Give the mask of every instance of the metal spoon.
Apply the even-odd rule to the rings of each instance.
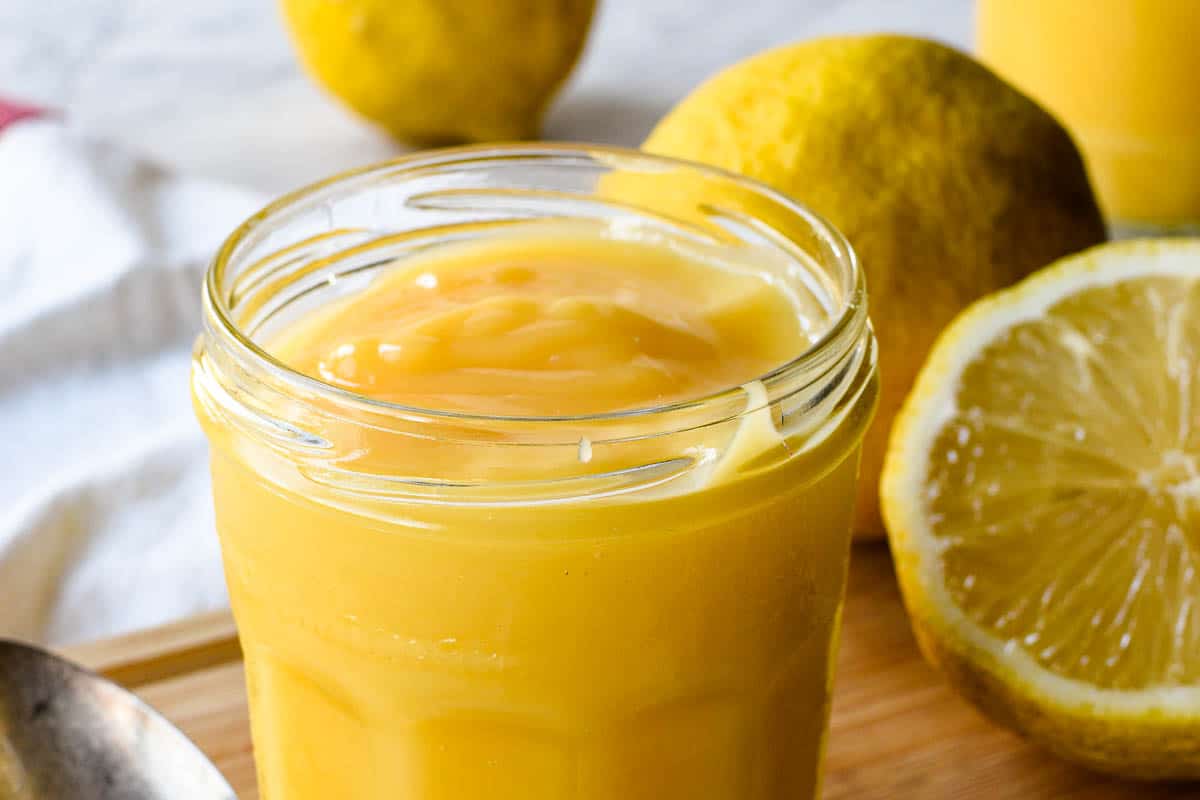
[[[237,800],[233,791],[212,763],[186,737],[136,696],[100,677],[42,650],[12,641],[0,640],[0,800]]]

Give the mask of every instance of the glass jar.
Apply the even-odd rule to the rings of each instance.
[[[1079,141],[1102,207],[1117,235],[1200,234],[1200,50],[1200,3],[1171,0],[1093,0],[1087,3],[1049,2],[1042,0],[980,0],[977,9],[977,41],[983,60],[1062,119]]]
[[[261,794],[267,800],[650,799],[799,800],[816,796],[846,572],[859,445],[877,396],[874,341],[867,319],[863,276],[846,241],[816,215],[762,186],[706,167],[619,150],[541,145],[433,151],[345,174],[283,198],[245,222],[223,245],[204,283],[204,327],[192,365],[195,407],[210,440],[217,525],[244,654]],[[489,417],[400,406],[359,396],[288,369],[265,346],[286,325],[358,290],[397,259],[451,242],[498,235],[549,219],[602,223],[609,235],[678,248],[715,247],[815,299],[816,344],[758,380],[691,401],[636,411],[553,418]]]

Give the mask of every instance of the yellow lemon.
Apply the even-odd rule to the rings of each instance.
[[[311,74],[345,104],[401,140],[422,144],[531,138],[537,134],[545,108],[572,69],[584,45],[596,0],[282,0],[283,11],[301,60]]]
[[[1200,239],[1113,243],[1070,258],[969,308],[942,333],[894,427],[882,482],[883,507],[904,598],[923,650],[957,688],[988,714],[1061,755],[1104,772],[1143,778],[1200,778],[1200,376]]]
[[[657,126],[643,146],[648,151],[710,163],[764,181],[825,215],[848,237],[864,263],[880,354],[882,390],[878,416],[866,440],[856,528],[860,535],[883,535],[876,488],[890,424],[938,331],[969,302],[1012,283],[1054,259],[1104,240],[1105,230],[1080,157],[1069,135],[1048,113],[964,54],[930,41],[900,35],[819,39],[770,51],[729,68],[695,90]]]

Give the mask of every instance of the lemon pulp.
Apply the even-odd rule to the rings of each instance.
[[[923,651],[959,691],[994,718],[1067,758],[1109,773],[1138,778],[1200,778],[1200,534],[1200,390],[1192,376],[1200,349],[1200,241],[1166,240],[1111,244],[1068,258],[966,310],[940,337],[901,413],[889,444],[881,494],[900,585]]]
[[[1110,690],[1200,684],[1200,484],[1200,386],[1192,377],[1200,346],[1200,284],[1193,278],[1158,276],[1088,289],[1055,303],[1042,317],[1007,328],[963,372],[952,412],[932,446],[927,484],[928,519],[939,545],[946,584],[955,602],[979,625],[1030,656],[1052,673]]]

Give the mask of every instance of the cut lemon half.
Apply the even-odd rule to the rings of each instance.
[[[1110,243],[1066,259],[968,308],[941,334],[891,435],[881,486],[883,508],[903,595],[924,653],[961,692],[991,716],[1066,758],[1112,774],[1146,778],[1200,778],[1200,239]]]

